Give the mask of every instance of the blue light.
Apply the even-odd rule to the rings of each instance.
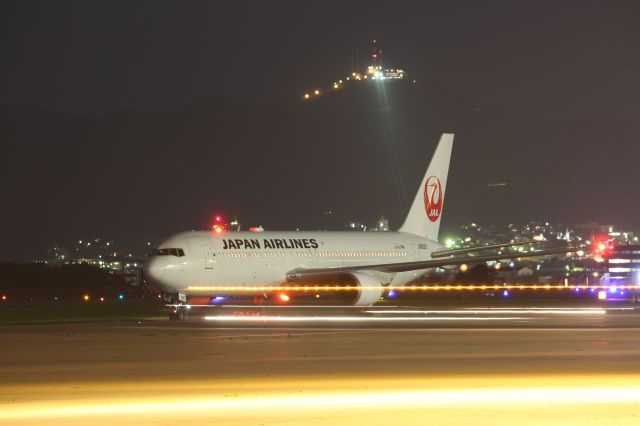
[[[119,293],[117,297],[118,299],[119,300],[124,300],[124,294],[120,293],[120,295]]]
[[[504,290],[503,292],[503,296],[506,297],[510,296],[509,295],[509,291],[508,290]]]
[[[590,292],[593,293],[595,293],[596,289],[594,288],[590,288]]]
[[[397,296],[397,294],[396,290],[392,289],[390,290],[389,291],[387,297],[389,298],[393,298]]]
[[[614,292],[615,294],[617,290],[615,286],[611,286],[610,288],[609,286],[609,292],[613,294]]]
[[[575,290],[576,293],[579,293],[580,292],[580,288],[576,287]]]
[[[228,299],[224,296],[216,296],[210,299],[210,303],[215,304],[221,303]]]

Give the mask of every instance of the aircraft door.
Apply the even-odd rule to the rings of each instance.
[[[204,268],[207,269],[213,269],[214,260],[213,258],[214,254],[212,248],[210,244],[203,244],[202,246],[203,250],[204,262]]]

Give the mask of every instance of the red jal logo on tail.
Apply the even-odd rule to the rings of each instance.
[[[441,184],[437,176],[430,176],[426,181],[424,189],[424,197],[425,209],[428,219],[432,222],[437,221],[440,216],[442,209],[442,200],[443,200]]]

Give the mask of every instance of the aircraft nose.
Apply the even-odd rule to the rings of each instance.
[[[164,260],[158,257],[151,257],[146,260],[144,267],[144,275],[154,283],[160,283],[165,271],[165,267]]]

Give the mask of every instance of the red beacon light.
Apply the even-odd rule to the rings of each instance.
[[[212,231],[216,233],[220,233],[224,231],[224,226],[223,219],[221,215],[214,215],[213,220]]]
[[[607,254],[609,250],[613,249],[613,241],[611,240],[600,240],[598,241],[593,241],[592,244],[592,253],[595,255],[602,256]]]

